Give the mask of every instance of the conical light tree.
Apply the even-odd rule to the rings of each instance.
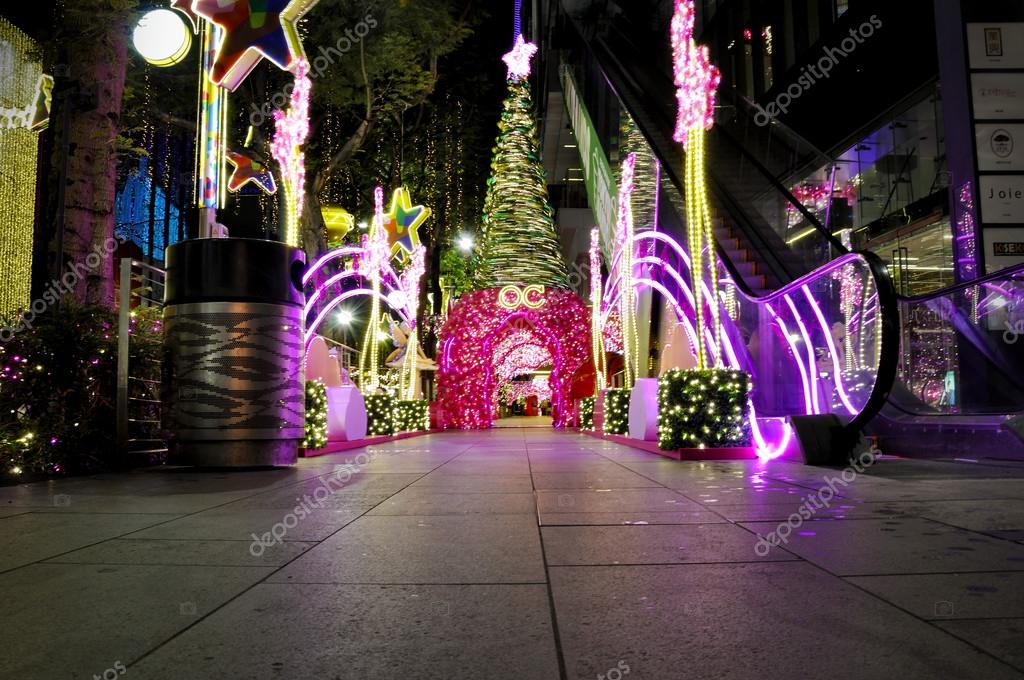
[[[540,156],[536,122],[528,79],[531,59],[537,48],[519,35],[515,49],[504,58],[509,67],[508,86],[510,92],[504,104],[485,203],[480,250],[481,258],[477,287],[483,289],[514,285],[541,285],[554,288],[569,289],[568,274],[555,228],[554,212],[548,201],[546,178]]]

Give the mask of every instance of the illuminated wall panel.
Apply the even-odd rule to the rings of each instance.
[[[41,66],[27,57],[34,44],[30,38],[0,16],[0,317],[7,317],[29,306],[38,144],[38,131],[31,128],[40,91]]]

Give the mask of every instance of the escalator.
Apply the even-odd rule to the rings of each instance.
[[[708,185],[724,288],[723,317],[736,365],[752,372],[760,385],[753,398],[760,417],[837,414],[853,436],[862,429],[880,436],[887,451],[910,455],[961,455],[981,443],[1024,458],[1021,417],[1024,406],[1023,367],[1024,329],[1021,272],[1012,270],[920,298],[897,297],[884,264],[873,253],[851,253],[812,211],[787,189],[810,171],[827,165],[828,159],[790,131],[775,123],[759,124],[751,104],[722,91],[714,125],[707,138]],[[673,137],[676,101],[668,43],[668,17],[660,3],[661,14],[643,10],[646,3],[563,0],[560,31],[563,67],[570,70],[590,101],[616,101],[637,125],[662,166],[664,199],[658,218],[659,230],[685,243],[682,154]],[[935,408],[935,384],[922,392],[921,377],[940,370],[915,354],[914,337],[939,332],[949,347],[942,382],[950,394]],[[648,276],[685,313],[687,291],[676,276]],[[674,273],[689,272],[685,253],[674,253],[663,243],[653,243],[652,262],[675,258]],[[1005,342],[998,329],[1015,334],[1020,323],[1020,344]]]

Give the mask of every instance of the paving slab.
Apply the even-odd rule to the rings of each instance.
[[[908,517],[880,520],[868,519],[805,523],[790,534],[784,544],[787,550],[838,575],[879,575],[976,571],[1024,571],[1024,546],[918,518]],[[781,524],[763,523],[744,523],[743,525],[763,536],[780,531]]]
[[[791,680],[795,678],[936,680],[1018,679],[1022,676],[1008,666],[932,626],[803,562],[757,564],[606,567],[551,567],[551,584],[568,679],[592,680],[623,663],[630,668],[628,680],[664,680],[672,677],[693,680]]]
[[[546,581],[536,517],[523,515],[463,515],[459,516],[368,516],[361,518],[296,560],[272,577],[273,582],[302,583],[386,583],[409,584],[541,583]]]

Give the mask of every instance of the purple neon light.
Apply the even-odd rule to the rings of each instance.
[[[782,455],[788,448],[794,434],[791,426],[783,421],[781,440],[774,445],[770,444],[762,431],[754,403],[751,399],[748,403],[752,433],[754,437],[758,456],[763,461],[774,459]],[[728,336],[723,336],[724,351],[729,355],[730,363],[734,368],[740,365],[737,355]]]
[[[304,316],[308,316],[313,310],[316,303],[320,298],[331,286],[335,285],[348,278],[361,277],[360,272],[353,270],[348,270],[332,277],[318,287],[314,293],[308,300],[304,310]],[[387,302],[388,306],[396,312],[405,323],[410,323],[411,317],[408,306],[402,307],[393,307],[390,302]],[[388,293],[399,289],[386,283]],[[380,299],[387,300],[387,298],[382,292]]]
[[[371,290],[363,288],[346,292],[334,299],[325,307],[306,331],[305,345],[308,346],[316,336],[316,332],[332,310],[343,302],[349,299],[360,296],[374,297],[375,296],[386,304],[387,302],[382,295]]]
[[[796,321],[805,345],[810,373],[810,381],[812,404],[814,414],[819,414],[820,412],[818,389],[818,384],[819,380],[818,376],[816,358],[811,337],[804,322],[795,304],[788,293],[783,299],[791,310]]]
[[[813,414],[810,398],[809,378],[801,355],[796,345],[791,336],[788,328],[783,320],[769,303],[766,307],[773,319],[779,326],[786,340],[789,345],[794,359],[800,372],[802,383],[805,406],[805,414]]]
[[[363,248],[353,247],[347,247],[333,250],[326,253],[318,259],[316,263],[307,269],[303,277],[303,286],[307,285],[310,281],[323,266],[334,259],[349,256],[360,255],[364,253]]]
[[[859,411],[854,408],[843,383],[837,350],[826,320],[818,304],[811,294],[806,285],[802,289],[823,330],[829,352],[832,359],[834,382],[843,405],[850,415],[856,415]]]
[[[808,377],[807,367],[783,319],[768,305],[769,311],[782,330],[801,375],[804,391],[805,410],[809,413],[819,413],[822,407],[819,401],[818,386],[821,381],[818,371],[811,335],[807,325],[792,298],[788,294],[783,297],[797,323],[807,351],[811,373]],[[828,323],[821,308],[805,285],[803,291],[809,302],[815,319],[824,337],[832,358],[833,368],[837,369],[838,356]],[[680,285],[681,277],[673,267],[657,255],[637,259],[637,264],[658,266],[671,277],[692,307],[694,303],[692,292],[686,284]],[[792,432],[788,425],[783,429],[781,442],[776,447],[768,443],[759,428],[754,432],[760,455],[767,458],[776,456],[786,449],[792,437]],[[660,283],[649,279],[638,279],[636,283],[649,286],[660,292],[666,299],[671,300],[678,317],[686,320],[689,339],[694,342],[695,332],[679,303]],[[654,231],[637,234],[636,240],[648,239],[658,241],[670,247],[680,258],[686,266],[690,266],[689,256],[675,241],[663,234]],[[845,388],[840,371],[834,370],[834,382],[844,408],[852,415],[858,412]],[[860,323],[868,324],[877,311],[870,305],[878,299],[876,293],[868,301],[868,309],[859,311],[857,316]],[[621,290],[614,290],[622,278],[616,276],[616,281],[607,289],[616,293],[609,303],[607,296],[602,308],[611,310],[621,295]],[[726,336],[725,354],[729,354],[734,368],[739,368],[741,364],[733,348],[731,339]],[[752,424],[757,428],[756,412],[751,402]],[[706,283],[702,282],[703,289],[709,300],[711,296]],[[846,264],[837,262],[832,269]],[[607,319],[607,311],[603,316]]]

